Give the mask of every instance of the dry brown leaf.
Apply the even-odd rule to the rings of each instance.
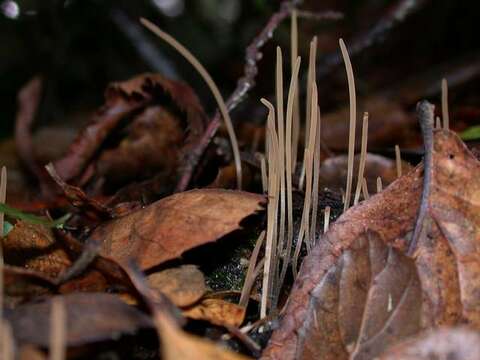
[[[129,183],[157,177],[156,182],[164,185],[160,193],[168,192],[168,187],[179,170],[179,162],[188,152],[194,141],[202,134],[207,119],[199,100],[193,90],[185,83],[168,79],[158,74],[145,73],[134,77],[126,81],[109,84],[105,94],[105,103],[94,115],[91,122],[79,134],[63,158],[56,161],[54,167],[61,178],[67,182],[82,186],[90,182],[95,184],[96,192],[111,194]]]
[[[216,325],[223,326],[228,325],[236,327],[240,326],[243,322],[245,317],[246,309],[236,304],[231,303],[221,299],[215,298],[205,298],[197,304],[183,311],[183,315],[189,318],[197,320],[204,320]]]
[[[376,185],[377,177],[381,177],[384,188],[397,179],[396,161],[376,154],[367,153],[365,165],[365,178],[367,182],[369,193],[376,193]],[[340,191],[346,188],[348,156],[344,155],[340,155],[325,160],[322,164],[320,170],[320,184],[321,188],[327,188]],[[360,155],[354,157],[353,183],[356,184],[357,180]],[[402,173],[405,174],[413,168],[407,163],[402,161]]]
[[[68,268],[71,264],[69,257],[59,243],[55,241],[54,236],[51,230],[41,225],[33,224],[22,221],[18,221],[13,228],[3,240],[4,253],[5,263],[40,272],[54,279],[62,271]]]
[[[478,279],[480,265],[480,164],[456,135],[448,131],[435,131],[429,196],[426,203],[427,212],[414,256],[406,255],[407,246],[410,242],[417,217],[423,183],[421,166],[393,183],[384,191],[348,211],[334,223],[305,260],[291,294],[279,329],[274,332],[263,356],[270,359],[370,359],[381,354],[388,347],[427,328],[465,323],[480,329],[480,285]]]
[[[172,195],[124,217],[113,220],[97,228],[91,236],[91,240],[102,242],[102,255],[113,259],[121,264],[125,264],[132,259],[144,270],[178,257],[187,250],[214,241],[240,227],[241,220],[261,209],[261,204],[265,198],[260,195],[239,191],[232,191],[217,189],[199,189]]]
[[[477,360],[480,355],[480,333],[466,327],[461,327],[457,328],[442,328],[432,331],[428,331],[411,339],[405,341],[387,350],[384,355],[380,356],[378,360],[432,360],[436,359],[440,360],[445,359]]]
[[[165,270],[147,276],[147,284],[154,290],[162,292],[165,295],[178,307],[185,307],[191,305],[200,299],[206,293],[206,286],[203,273],[194,265],[183,265],[179,267]]]
[[[113,294],[91,293],[81,293],[62,296],[65,306],[67,322],[66,346],[78,346],[90,343],[115,339],[122,334],[132,334],[142,328],[149,328],[153,326],[148,316],[133,307],[127,305]],[[15,340],[21,344],[31,344],[45,347],[49,347],[49,330],[51,305],[53,298],[43,302],[21,305],[10,311],[6,311],[6,319],[11,323]]]
[[[192,359],[201,360],[245,360],[249,358],[222,348],[207,340],[186,333],[179,328],[167,318],[156,315],[156,325],[161,341],[162,360],[188,360]]]

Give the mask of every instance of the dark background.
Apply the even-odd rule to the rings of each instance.
[[[136,74],[147,71],[159,71],[170,77],[184,79],[195,89],[210,113],[214,110],[212,98],[202,81],[189,65],[167,45],[150,34],[137,22],[140,16],[146,17],[171,34],[191,50],[208,69],[226,96],[232,91],[243,69],[245,47],[261,29],[272,13],[278,9],[279,2],[263,0],[142,0],[135,1],[117,0],[64,0],[60,1],[34,0],[0,0],[0,137],[11,135],[15,117],[17,93],[20,87],[34,75],[42,74],[45,81],[44,96],[36,124],[65,123],[98,107],[103,102],[103,92],[108,82],[126,79]],[[442,62],[449,71],[464,59],[475,59],[479,53],[478,16],[480,8],[477,1],[428,0],[424,7],[401,24],[379,44],[353,58],[359,95],[385,88],[393,87],[407,79],[422,76]],[[336,22],[317,22],[313,20],[300,20],[300,49],[305,65],[309,39],[315,34],[319,36],[319,63],[329,54],[338,52],[338,37],[344,37],[347,43],[382,19],[393,2],[382,0],[356,1],[303,1],[302,8],[314,11],[335,10],[344,12],[346,19]],[[275,34],[274,41],[266,47],[264,57],[260,64],[259,84],[241,110],[233,114],[234,121],[255,116],[253,110],[260,96],[268,96],[273,90],[274,45],[279,44],[289,53],[289,20]],[[326,108],[339,106],[348,96],[342,67],[336,67],[318,83]],[[478,81],[472,81],[451,92],[451,104],[477,102]]]

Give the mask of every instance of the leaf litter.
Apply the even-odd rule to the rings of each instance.
[[[296,8],[297,2],[284,1],[246,51],[245,73],[226,103],[209,74],[189,50],[145,18],[141,24],[174,47],[193,64],[210,87],[220,110],[210,120],[194,90],[188,84],[147,72],[107,86],[105,101],[62,155],[42,156],[33,126],[42,103],[42,81],[36,76],[19,92],[14,155],[7,140],[0,147],[9,151],[4,161],[11,168],[15,187],[8,198],[6,170],[2,170],[0,205],[2,237],[1,256],[1,358],[56,359],[87,357],[190,359],[243,359],[247,356],[270,359],[424,359],[449,357],[474,358],[477,352],[480,323],[479,243],[480,163],[450,127],[457,126],[449,110],[448,80],[441,81],[441,114],[434,129],[434,107],[424,100],[416,106],[424,141],[424,152],[414,148],[420,142],[409,107],[418,99],[403,88],[362,97],[358,109],[365,108],[360,138],[353,66],[343,39],[339,43],[347,74],[349,108],[319,104],[331,94],[323,94],[316,81],[325,78],[324,69],[317,68],[316,54],[323,40],[315,35],[310,43],[305,97],[301,90],[298,19],[336,20],[339,13],[312,13]],[[229,113],[255,85],[262,48],[282,21],[291,17],[291,42],[289,92],[284,94],[283,50],[277,46],[272,98],[260,100],[269,112],[264,126],[254,122],[232,124]],[[383,31],[381,23],[348,46],[356,54],[369,48]],[[411,14],[401,0],[383,20],[395,27]],[[222,114],[230,143],[218,131]],[[406,87],[415,95],[421,90]]]

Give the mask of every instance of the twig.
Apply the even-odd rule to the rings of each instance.
[[[261,50],[271,37],[281,22],[291,14],[293,8],[301,1],[297,0],[282,2],[278,11],[274,13],[258,36],[254,38],[250,45],[246,49],[244,75],[238,80],[236,88],[226,101],[227,108],[229,112],[236,108],[242,102],[246,95],[255,85],[258,72],[257,62],[262,58]],[[202,155],[219,128],[221,121],[220,113],[218,111],[208,125],[203,135],[199,140],[187,157],[184,167],[184,172],[177,185],[176,192],[184,191],[188,186],[193,174],[194,170]],[[330,18],[328,11],[323,18]],[[335,12],[331,16],[337,16]]]
[[[424,144],[424,170],[423,187],[420,205],[413,235],[408,249],[407,254],[411,256],[415,252],[419,237],[423,232],[425,218],[427,214],[428,209],[431,181],[432,177],[433,147],[433,135],[434,113],[434,106],[425,100],[418,103],[417,108],[417,114],[421,127]]]

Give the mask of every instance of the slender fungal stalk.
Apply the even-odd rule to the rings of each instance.
[[[249,264],[245,278],[244,284],[242,290],[239,305],[245,308],[248,306],[250,295],[251,289],[255,280],[254,276],[253,278],[255,268],[256,268],[257,259],[265,238],[265,231],[262,231],[256,242],[254,249],[250,258]]]
[[[321,121],[320,108],[318,105],[317,110],[316,139],[315,142],[313,164],[313,171],[312,210],[312,214],[310,222],[310,242],[314,247],[316,238],[316,230],[318,207],[319,185],[320,166],[321,144]]]
[[[369,116],[367,112],[365,112],[363,118],[362,132],[361,149],[359,165],[357,181],[355,194],[354,201],[354,205],[357,205],[359,201],[362,185],[362,180],[364,177],[364,173],[367,153],[368,133],[368,120]]]
[[[308,144],[309,139],[310,135],[309,131],[310,129],[310,124],[312,104],[312,89],[313,89],[312,85],[316,78],[316,64],[317,42],[317,38],[318,37],[314,36],[310,43],[309,64],[308,68],[307,85],[307,92],[306,115],[305,138],[305,144]]]
[[[263,193],[267,193],[268,189],[268,183],[267,170],[265,156],[262,154],[258,154],[259,159],[260,161],[261,167],[262,187]]]
[[[377,189],[377,193],[379,193],[383,191],[383,186],[381,177],[377,177],[376,181],[377,187],[376,185]]]
[[[66,321],[65,306],[62,298],[59,296],[53,298],[52,303],[50,317],[50,339],[49,360],[64,360],[66,354],[65,350],[66,334]]]
[[[367,183],[365,178],[363,178],[362,181],[362,190],[364,199],[367,200],[370,198],[368,190]]]
[[[353,166],[355,146],[356,111],[356,102],[355,85],[353,71],[348,52],[343,40],[339,38],[339,42],[346,70],[349,90],[350,114],[349,139],[348,156],[347,181],[344,205],[344,213],[349,208],[352,188],[353,174]]]
[[[265,254],[265,262],[263,276],[262,292],[260,313],[261,319],[267,315],[267,309],[272,306],[272,290],[276,273],[276,229],[277,221],[279,177],[278,170],[278,137],[275,128],[275,111],[273,105],[265,99],[261,99],[261,102],[268,108],[269,112],[267,122],[268,154],[268,192],[269,202],[267,208],[267,228]]]
[[[398,145],[395,145],[395,150],[396,164],[397,178],[401,177],[402,175],[402,169],[401,158],[401,154],[400,149]]]
[[[328,231],[329,227],[330,216],[331,208],[328,206],[326,206],[324,210],[324,233],[326,233]]]
[[[7,320],[0,318],[0,343],[1,347],[0,348],[0,359],[5,360],[15,360],[15,349],[12,331],[11,326]]]
[[[295,172],[297,159],[297,153],[300,131],[300,111],[299,92],[295,92],[294,98],[293,111],[292,134],[292,143],[291,150],[292,166],[291,168],[292,174]],[[293,78],[296,71],[296,62],[298,58],[298,29],[297,14],[297,10],[293,9],[291,16],[291,72]],[[298,73],[295,77],[297,79],[298,77]]]
[[[278,163],[280,178],[280,222],[277,254],[281,256],[283,251],[285,234],[286,202],[285,193],[285,149],[284,112],[283,89],[283,66],[282,53],[281,49],[277,46],[276,80],[277,122],[279,144]]]
[[[293,186],[292,182],[293,166],[292,155],[294,151],[290,151],[293,145],[292,144],[292,135],[294,120],[294,107],[297,91],[299,68],[300,68],[301,58],[299,57],[295,60],[295,65],[291,77],[287,103],[286,122],[286,135],[285,144],[286,168],[287,202],[287,238],[284,260],[282,266],[278,287],[280,289],[283,284],[288,266],[290,262],[290,257],[293,240]]]
[[[310,216],[311,200],[313,173],[312,169],[315,146],[316,130],[318,118],[317,114],[318,108],[318,93],[315,80],[312,84],[312,94],[311,107],[310,132],[309,141],[305,153],[306,185],[304,203],[301,224],[294,255],[292,265],[294,275],[296,278],[297,270],[298,260],[304,236],[306,240],[307,250],[311,250],[310,235],[310,230],[309,226]]]
[[[221,94],[218,88],[209,73],[192,53],[170,35],[163,31],[158,27],[147,19],[141,18],[140,22],[151,31],[178,51],[198,72],[204,80],[210,89],[216,101],[225,123],[230,140],[235,164],[237,179],[237,186],[240,190],[242,187],[242,171],[240,153],[238,143],[231,119],[228,110]]]
[[[439,130],[440,128],[441,130],[442,126],[440,116],[436,116],[435,121],[435,129]]]
[[[315,36],[310,43],[309,65],[308,69],[307,84],[307,92],[306,109],[305,132],[305,147],[307,147],[309,142],[310,136],[310,128],[311,130],[310,122],[311,118],[312,98],[312,85],[315,80],[316,76],[316,70],[315,72],[316,62],[317,39]],[[305,167],[305,158],[302,166],[299,183],[299,189],[303,191],[304,180],[306,174]]]
[[[441,86],[442,90],[442,110],[443,126],[445,130],[449,130],[449,121],[448,100],[448,85],[447,81],[444,77],[442,80]]]

